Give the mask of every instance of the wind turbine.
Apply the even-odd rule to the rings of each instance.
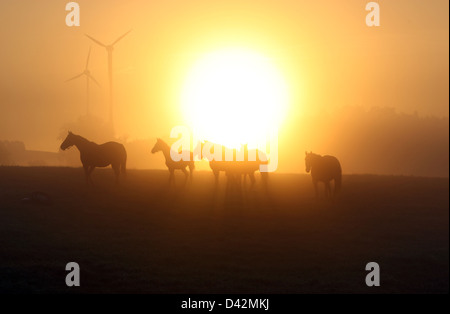
[[[65,81],[68,82],[74,80],[84,75],[85,77],[86,75],[86,105],[87,115],[89,115],[89,84],[90,80],[91,80],[100,87],[100,85],[91,74],[88,68],[90,57],[91,49],[90,47],[88,54],[85,69],[82,73],[75,76]]]
[[[122,39],[129,33],[132,31],[130,29],[129,31],[117,38],[114,42],[109,45],[105,45],[105,44],[86,34],[85,35],[90,39],[99,45],[105,48],[108,54],[108,65],[109,87],[109,97],[110,107],[109,118],[111,127],[113,128],[113,87],[112,58],[112,54],[114,49],[114,45],[116,44]]]

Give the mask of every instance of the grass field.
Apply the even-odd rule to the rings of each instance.
[[[127,183],[119,188],[114,186],[112,169],[96,170],[92,175],[97,187],[91,191],[86,188],[82,170],[74,168],[38,168],[0,167],[0,292],[123,293],[416,293],[449,293],[449,179],[358,175],[344,175],[342,193],[335,202],[314,199],[311,180],[307,175],[270,174],[268,193],[259,185],[253,190],[227,191],[225,177],[216,190],[211,172],[197,172],[192,183],[182,188],[182,176],[177,176],[177,187],[168,189],[168,172],[153,170],[129,170]],[[80,264],[81,270],[81,287],[68,288],[65,284],[65,264],[74,261]],[[381,286],[369,288],[365,284],[365,264],[373,261],[379,263],[381,270]],[[54,203],[50,206],[27,204],[20,201],[35,190],[50,194]]]

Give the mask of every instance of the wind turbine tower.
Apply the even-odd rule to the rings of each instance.
[[[89,64],[91,49],[89,49],[85,69],[82,73],[75,76],[65,81],[68,82],[74,80],[82,76],[86,76],[86,114],[88,115],[90,114],[89,87],[90,80],[91,80],[96,84],[100,87],[100,85],[91,74],[88,68]]]
[[[113,64],[113,55],[114,45],[116,44],[128,34],[128,33],[132,31],[130,29],[129,31],[117,38],[114,42],[109,45],[107,45],[92,37],[86,34],[85,35],[97,44],[105,48],[107,52],[108,56],[108,67],[109,87],[109,106],[110,104],[109,113],[109,121],[112,129],[113,127],[114,129],[113,118]]]

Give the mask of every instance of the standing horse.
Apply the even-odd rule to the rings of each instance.
[[[315,191],[316,196],[318,199],[318,181],[324,182],[325,186],[325,196],[331,196],[331,190],[330,181],[334,179],[334,195],[341,190],[342,177],[342,173],[341,166],[337,158],[333,156],[323,156],[311,153],[306,152],[305,163],[307,173],[311,172],[312,179]]]
[[[116,142],[109,142],[99,145],[71,132],[70,131],[60,148],[64,150],[74,145],[77,147],[80,152],[80,158],[85,172],[87,184],[91,183],[93,185],[91,174],[96,167],[106,167],[111,165],[114,171],[117,185],[119,182],[119,176],[121,172],[124,177],[126,176],[126,168],[127,154],[123,145]]]
[[[190,152],[190,161],[179,160],[181,161],[174,161],[171,157],[170,151],[171,149],[169,145],[159,138],[158,138],[156,143],[152,149],[153,154],[157,152],[162,151],[165,158],[165,163],[168,168],[170,174],[169,179],[169,186],[172,182],[175,183],[174,172],[177,169],[181,170],[185,175],[186,181],[190,174],[190,180],[192,181],[193,173],[195,166],[193,158],[193,153]],[[189,174],[186,169],[188,166],[190,170]]]
[[[248,150],[247,145],[243,145],[243,160],[237,160],[237,153],[236,149],[233,149],[233,160],[225,160],[226,150],[228,149],[224,146],[221,146],[221,160],[210,160],[209,163],[211,169],[215,177],[215,184],[218,185],[220,171],[224,171],[228,178],[228,183],[240,185],[241,177],[244,176],[244,181],[247,175],[248,175],[251,181],[251,187],[253,187],[256,181],[254,173],[260,169],[260,165],[269,163],[259,158],[261,154],[266,155],[256,150]],[[208,142],[200,143],[201,151],[203,155],[203,150],[206,143],[211,144],[209,153],[213,153],[215,147],[219,147],[219,145]],[[267,183],[267,172],[261,172],[261,177],[265,186]],[[255,160],[249,160],[249,155],[255,157]]]

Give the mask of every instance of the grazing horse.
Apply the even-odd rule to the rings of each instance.
[[[175,183],[174,172],[177,169],[181,170],[185,174],[186,182],[189,175],[192,182],[193,171],[195,167],[193,158],[193,154],[194,153],[190,152],[190,161],[179,160],[181,161],[174,161],[171,157],[170,151],[171,149],[169,145],[159,138],[158,138],[156,143],[152,149],[153,154],[157,152],[162,151],[165,158],[165,163],[168,168],[170,174],[169,179],[169,186],[172,182]],[[190,173],[185,169],[189,166]]]
[[[126,168],[127,154],[123,145],[116,142],[109,142],[99,145],[71,132],[70,131],[60,148],[64,150],[74,145],[77,147],[80,152],[80,158],[85,172],[87,184],[93,184],[91,174],[96,167],[106,167],[111,165],[114,171],[117,185],[119,182],[119,176],[121,172],[124,177],[126,176]]]
[[[260,152],[257,150],[248,150],[247,145],[243,145],[244,153],[243,160],[237,160],[237,154],[236,149],[233,149],[233,160],[225,160],[225,153],[227,149],[225,146],[221,146],[222,149],[221,154],[222,155],[221,160],[210,160],[209,163],[211,169],[215,177],[215,183],[218,184],[220,171],[224,171],[228,177],[229,183],[235,183],[239,184],[242,176],[246,177],[248,175],[251,181],[251,186],[253,187],[256,181],[254,173],[260,169],[260,165],[269,163],[266,161],[262,161],[259,157]],[[218,145],[208,142],[200,143],[202,155],[203,153],[203,149],[206,143],[212,144],[209,153],[213,153],[214,149]],[[265,185],[267,182],[267,172],[261,172],[261,177]],[[249,160],[249,154],[255,156],[255,160]]]
[[[305,162],[306,168],[307,173],[311,172],[312,179],[315,191],[316,196],[318,199],[318,181],[324,182],[325,186],[325,196],[331,196],[331,190],[330,181],[334,179],[334,195],[340,191],[341,187],[342,177],[342,173],[341,166],[337,158],[333,156],[323,156],[315,154],[306,152]]]

